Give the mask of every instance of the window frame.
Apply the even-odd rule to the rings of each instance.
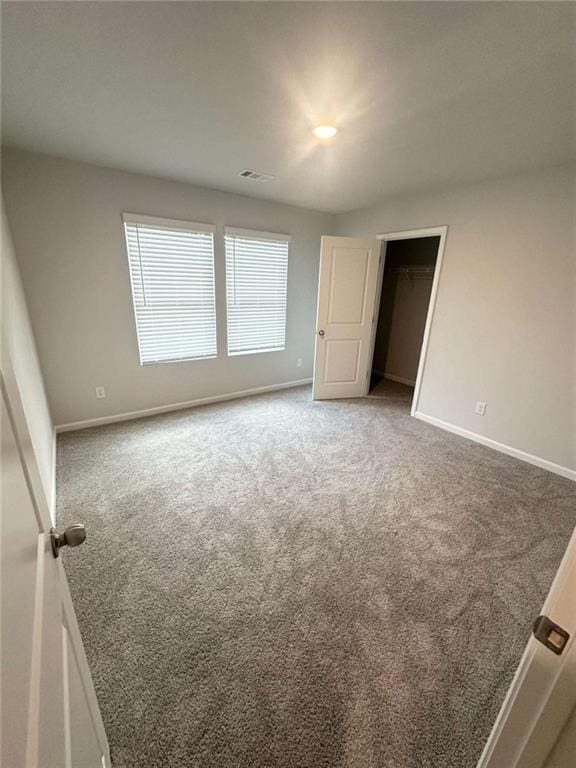
[[[289,275],[291,235],[284,233],[279,233],[228,226],[225,226],[223,231],[224,241],[224,259],[226,311],[226,353],[228,357],[236,357],[246,355],[281,352],[286,351],[288,323],[288,293]],[[230,351],[230,326],[228,292],[228,265],[227,238],[239,237],[249,240],[257,240],[269,242],[286,243],[287,248],[286,255],[285,308],[283,322],[283,346],[279,347],[258,349],[250,349],[234,351]]]
[[[123,212],[121,217],[123,227],[131,294],[133,315],[140,367],[176,363],[193,362],[218,358],[218,319],[216,267],[216,225],[212,224],[159,217],[142,214]],[[210,234],[212,239],[212,276],[213,296],[214,338],[215,344],[213,353],[206,355],[176,357],[169,359],[143,360],[142,348],[140,338],[140,329],[138,319],[138,309],[136,297],[134,280],[132,272],[130,246],[128,238],[128,226],[140,225],[175,231],[180,230],[195,234]]]

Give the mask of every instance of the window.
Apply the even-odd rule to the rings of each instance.
[[[289,236],[230,228],[226,227],[225,232],[227,308],[228,355],[284,350],[285,346],[287,283]]]
[[[141,366],[153,363],[213,357],[217,354],[214,276],[214,235],[212,226],[160,219],[130,214],[124,214],[124,221]]]

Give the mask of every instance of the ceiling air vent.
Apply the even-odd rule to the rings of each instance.
[[[238,175],[243,178],[263,183],[273,180],[275,177],[272,175],[255,171],[250,169],[245,169],[240,171]]]

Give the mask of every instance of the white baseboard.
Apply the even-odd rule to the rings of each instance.
[[[415,381],[402,377],[398,376],[394,374],[384,373],[383,376],[386,379],[403,384],[413,387],[415,386]]]
[[[425,422],[483,445],[518,459],[559,475],[576,482],[576,471],[550,461],[509,446],[465,429],[420,412],[414,412],[414,417]]]
[[[310,384],[313,379],[306,379],[265,386],[187,401],[128,412],[58,425],[54,428],[56,433],[79,430],[91,427],[136,419],[163,413],[171,412],[214,403],[247,397],[272,391],[287,389]]]

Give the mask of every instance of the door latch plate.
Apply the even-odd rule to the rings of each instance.
[[[562,653],[570,637],[569,633],[564,629],[555,623],[545,615],[541,615],[535,621],[533,627],[533,633],[535,638],[546,646],[550,650],[559,656]]]

